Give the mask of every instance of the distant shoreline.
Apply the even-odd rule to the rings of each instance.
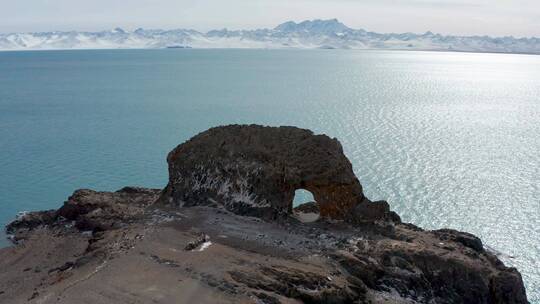
[[[51,49],[18,49],[12,50],[4,49],[0,49],[0,53],[32,52],[51,52],[74,51],[115,51],[138,50],[147,50],[151,51],[160,50],[183,51],[202,50],[243,50],[247,51],[252,50],[281,51],[359,51],[390,51],[394,52],[398,51],[409,52],[426,52],[449,53],[460,53],[483,54],[510,55],[527,55],[538,56],[540,53],[512,52],[480,51],[447,50],[427,49],[388,49],[370,48],[360,49],[362,48],[355,49],[333,48],[334,49],[326,48],[266,48],[258,48],[254,47],[246,48],[235,48],[231,47],[229,48],[225,47],[219,48],[207,48],[187,47],[183,48],[165,47],[163,48],[75,48],[69,49],[65,48]]]
[[[202,32],[191,29],[139,29],[132,31],[126,31],[120,28],[109,30],[91,32],[85,31],[65,31],[14,33],[0,34],[0,49],[6,51],[44,49],[50,50],[63,49],[150,49],[173,48],[215,49],[336,49],[432,51],[486,53],[519,54],[540,54],[540,37],[519,38],[509,36],[501,37],[444,35],[428,31],[422,34],[412,33],[380,33],[350,28],[336,19],[325,20],[315,19],[298,23],[289,21],[272,28],[249,30],[232,30],[224,29]]]

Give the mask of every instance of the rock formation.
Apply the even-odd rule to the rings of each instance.
[[[0,249],[0,303],[282,303],[430,303],[528,303],[520,273],[515,268],[508,268],[473,235],[449,229],[426,231],[411,224],[401,223],[398,216],[390,211],[386,202],[371,202],[366,198],[337,140],[292,127],[268,128],[257,126],[227,126],[203,132],[175,149],[168,155],[170,182],[164,190],[127,187],[115,192],[100,192],[79,189],[57,210],[26,213],[8,225],[7,230],[16,246]],[[316,202],[297,208],[304,213],[320,210],[323,218],[311,223],[302,223],[292,216],[292,195],[297,187],[313,191]]]
[[[162,198],[163,203],[178,206],[209,205],[223,205],[226,209],[242,215],[253,215],[269,218],[291,213],[295,189],[305,189],[310,191],[319,205],[321,216],[334,219],[351,220],[374,220],[398,219],[397,215],[391,212],[386,202],[372,203],[364,196],[361,185],[353,172],[351,164],[344,154],[340,142],[323,135],[314,135],[311,131],[294,127],[281,127],[277,128],[252,125],[232,125],[223,127],[213,128],[196,136],[175,148],[167,157],[169,168],[169,181]]]

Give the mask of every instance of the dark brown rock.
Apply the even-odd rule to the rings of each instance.
[[[56,210],[33,212],[29,212],[21,214],[12,222],[6,226],[6,232],[13,237],[11,240],[15,243],[27,239],[32,230],[49,226],[52,228],[60,226],[65,227],[74,227],[82,231],[99,231],[119,228],[125,225],[143,215],[145,208],[151,205],[156,201],[162,190],[131,187],[126,187],[116,192],[101,192],[85,189],[76,190],[68,199],[60,209]]]
[[[415,229],[411,230],[405,225],[400,225],[396,228],[400,233],[415,237],[413,242],[402,241],[391,237],[378,240],[365,240],[356,245],[354,252],[338,251],[334,253],[333,258],[350,274],[355,278],[360,279],[367,287],[371,289],[397,293],[402,297],[423,303],[527,303],[522,279],[518,272],[511,268],[501,267],[500,262],[493,262],[494,256],[484,251],[478,252],[474,249],[470,248],[468,243],[463,244],[460,240],[449,238],[441,242],[437,235],[431,236],[429,232],[423,232]]]
[[[352,166],[343,153],[342,145],[336,140],[323,135],[314,135],[311,131],[294,127],[266,127],[254,125],[231,125],[209,129],[180,145],[170,152],[167,158],[169,166],[169,182],[163,194],[161,201],[166,204],[180,206],[209,205],[213,206],[218,205],[236,213],[271,218],[281,215],[291,213],[295,189],[306,189],[313,193],[314,198],[319,205],[321,216],[336,219],[349,219],[358,205],[362,205],[361,210],[370,213],[366,219],[373,220],[387,219],[389,211],[376,204],[372,207],[376,210],[371,212],[371,202],[364,197],[361,184],[353,173]]]
[[[49,210],[47,211],[29,212],[25,212],[18,215],[17,218],[6,226],[6,233],[13,235],[19,232],[19,237],[21,237],[21,233],[34,229],[38,227],[48,225],[54,222],[56,215],[56,210]]]
[[[477,237],[469,233],[457,231],[452,229],[441,229],[432,231],[432,232],[442,240],[444,241],[448,240],[452,240],[460,243],[478,252],[483,252],[483,245],[481,240]]]
[[[64,204],[55,214],[55,218],[73,222],[76,227],[81,230],[99,231],[117,228],[140,216],[144,213],[144,209],[154,203],[157,199],[161,191],[156,189],[150,189],[131,187],[127,187],[115,192],[101,192],[85,189],[75,191]]]
[[[490,303],[498,304],[509,303],[527,303],[527,300],[525,291],[520,273],[514,268],[508,268],[498,273],[492,277],[490,284]]]

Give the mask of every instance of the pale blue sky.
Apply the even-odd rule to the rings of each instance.
[[[90,1],[68,0],[0,0],[0,32],[67,30],[97,30],[121,27],[132,29],[139,27],[150,28],[190,28],[204,30],[227,27],[233,29],[247,29],[271,27],[288,20],[320,19],[337,18],[350,27],[382,32],[404,32],[408,31],[420,33],[429,30],[446,34],[472,35],[476,34],[525,36],[540,36],[540,0],[438,0],[255,0],[94,0]]]

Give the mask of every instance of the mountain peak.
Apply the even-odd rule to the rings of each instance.
[[[282,31],[287,32],[292,30],[297,27],[297,23],[293,21],[287,21],[275,27],[274,29],[278,31]]]
[[[126,31],[119,27],[114,28],[111,32],[114,33],[119,33],[123,34],[127,32]]]
[[[95,32],[84,32],[74,31],[58,32],[16,33],[0,34],[0,50],[59,49],[123,48],[163,48],[171,46],[180,46],[198,48],[289,48],[362,49],[439,50],[461,51],[540,54],[540,38],[527,38],[441,35],[430,31],[422,34],[408,33],[392,33],[384,34],[349,28],[337,19],[314,19],[299,22],[289,21],[281,24],[273,29],[241,30],[212,30],[205,33],[187,29],[137,29],[133,31],[120,28]]]
[[[293,21],[289,21],[281,24],[276,27],[275,30],[285,32],[306,32],[322,34],[339,33],[343,31],[349,30],[351,29],[342,23],[337,19],[330,19],[326,20],[316,19],[314,20],[307,20],[297,23]]]

